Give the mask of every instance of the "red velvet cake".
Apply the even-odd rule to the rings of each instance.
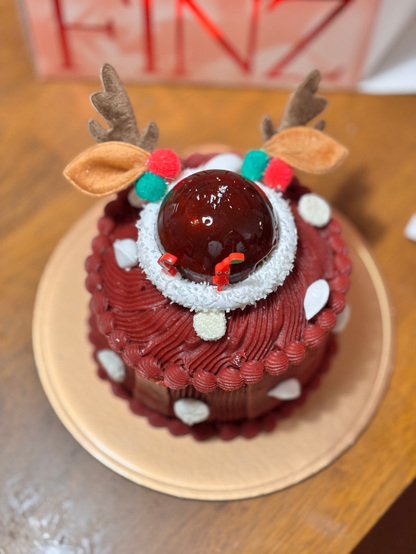
[[[91,295],[90,337],[100,377],[109,380],[114,393],[128,401],[133,412],[146,417],[153,426],[165,426],[175,435],[190,433],[199,440],[215,435],[227,440],[239,435],[250,438],[262,430],[271,431],[280,417],[287,417],[296,406],[304,402],[309,390],[315,388],[335,351],[334,329],[345,325],[345,300],[351,267],[341,229],[324,200],[299,184],[291,168],[322,174],[339,164],[347,153],[343,147],[322,133],[323,121],[310,128],[305,125],[323,110],[327,101],[315,95],[321,75],[313,71],[293,93],[277,131],[267,117],[262,124],[264,143],[261,150],[248,152],[244,160],[235,154],[205,155],[195,154],[182,161],[170,150],[155,150],[158,130],[152,122],[141,136],[138,131],[129,99],[114,70],[106,64],[101,74],[105,92],[93,94],[92,103],[111,125],[107,131],[94,121],[90,122],[90,132],[99,144],[78,156],[65,170],[65,176],[82,191],[98,196],[116,192],[118,197],[107,204],[92,245],[92,254],[86,259],[87,288]]]

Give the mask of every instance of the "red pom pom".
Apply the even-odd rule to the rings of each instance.
[[[291,181],[293,176],[293,171],[291,167],[280,159],[276,158],[270,161],[264,173],[263,178],[265,184],[270,187],[283,191],[287,188]]]
[[[181,169],[181,163],[177,155],[172,150],[166,149],[160,149],[153,152],[149,157],[147,161],[147,169],[151,172],[158,176],[168,180],[173,180],[179,173]]]

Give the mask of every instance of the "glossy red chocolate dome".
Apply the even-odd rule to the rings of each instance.
[[[215,272],[215,265],[234,252],[243,253],[246,260],[242,263],[231,266],[230,283],[235,283],[247,277],[264,257],[268,255],[277,240],[278,233],[272,207],[267,197],[260,188],[250,181],[233,172],[225,170],[208,170],[195,173],[179,182],[165,198],[161,206],[158,219],[158,229],[160,244],[165,251],[177,257],[176,267],[184,277],[196,282],[211,282]]]

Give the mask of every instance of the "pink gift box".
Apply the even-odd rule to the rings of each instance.
[[[138,82],[169,81],[225,85],[278,87],[296,84],[310,69],[319,68],[323,75],[323,84],[328,88],[352,88],[357,83],[364,63],[380,0],[103,0],[21,0],[20,3],[37,73],[42,78],[66,77],[73,78],[96,78],[100,66],[105,62],[111,63],[125,80]]]

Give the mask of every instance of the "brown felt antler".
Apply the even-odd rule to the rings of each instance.
[[[348,152],[343,146],[321,132],[325,128],[325,123],[322,119],[312,127],[306,127],[306,124],[320,114],[325,108],[327,104],[327,99],[315,95],[322,76],[317,69],[310,73],[294,91],[288,102],[278,129],[274,128],[271,118],[267,116],[263,119],[261,127],[264,143],[263,148],[270,156],[279,158],[295,168],[311,173],[325,173],[333,169],[344,160]]]
[[[264,141],[268,140],[275,134],[290,127],[305,125],[323,111],[327,105],[327,101],[324,97],[314,96],[317,90],[322,76],[318,70],[314,70],[307,75],[305,79],[301,82],[290,97],[282,117],[282,119],[279,127],[276,131],[273,126],[271,118],[267,115],[262,122],[262,132]],[[322,119],[313,127],[321,131],[325,128],[325,123]]]
[[[108,63],[102,67],[101,75],[104,91],[93,94],[91,100],[96,109],[107,121],[110,125],[110,129],[104,129],[96,120],[90,120],[89,127],[92,136],[99,144],[83,152],[72,161],[64,170],[64,176],[75,186],[85,193],[95,196],[103,196],[120,191],[139,178],[147,169],[146,163],[149,156],[156,146],[158,135],[158,129],[155,123],[151,122],[141,136],[137,126],[136,121],[129,98],[115,70]]]
[[[110,125],[110,129],[105,129],[96,121],[92,119],[88,124],[89,130],[93,138],[99,143],[109,141],[117,141],[130,143],[143,149],[152,152],[156,147],[159,132],[157,125],[151,121],[141,136],[139,131],[129,97],[118,75],[112,66],[108,64],[104,64],[101,70],[101,78],[104,91],[92,94],[91,101],[96,110],[99,112]]]

